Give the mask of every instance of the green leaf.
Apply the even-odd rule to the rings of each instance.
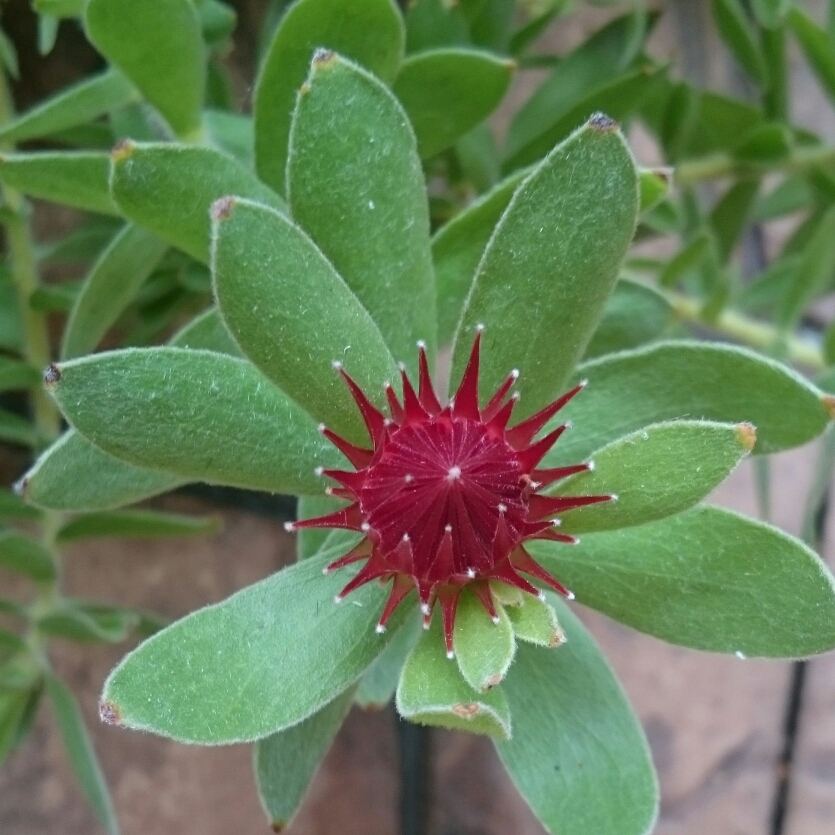
[[[204,123],[209,136],[215,146],[220,150],[233,157],[248,169],[253,168],[254,156],[254,132],[252,117],[221,110],[205,110],[204,115]]]
[[[661,293],[646,284],[621,277],[616,284],[584,354],[584,358],[588,359],[608,353],[636,347],[653,341],[662,335],[672,322],[673,314],[671,305]]]
[[[112,802],[96,755],[84,724],[83,718],[72,694],[65,684],[52,675],[46,677],[46,688],[71,765],[89,802],[106,831],[112,835],[118,835],[119,828]]]
[[[396,693],[396,706],[400,715],[412,722],[490,735],[502,739],[511,738],[511,717],[501,686],[480,693],[472,689],[462,676],[455,661],[446,658],[440,617],[436,614],[430,629],[424,632],[405,664]]]
[[[3,529],[0,533],[0,566],[15,572],[25,574],[33,580],[39,582],[48,582],[56,578],[56,570],[52,555],[48,549],[39,542],[19,532]]]
[[[141,618],[135,612],[116,607],[73,600],[63,600],[56,608],[38,620],[38,629],[42,634],[79,642],[104,643],[119,643],[125,640],[138,625]]]
[[[254,749],[254,764],[259,796],[263,808],[272,827],[275,832],[283,831],[289,824],[301,803],[320,764],[347,715],[352,703],[353,690],[350,688],[324,707],[298,724],[258,741]]]
[[[416,607],[412,613],[392,636],[388,645],[364,673],[360,679],[354,698],[356,703],[367,710],[383,710],[394,697],[404,664],[417,643],[422,633],[422,615]]]
[[[20,78],[20,74],[19,61],[16,48],[11,38],[0,27],[0,63],[8,76],[16,80]]]
[[[751,6],[755,16],[760,24],[765,27],[772,29],[779,27],[783,22],[788,11],[792,7],[794,0],[751,0]]]
[[[713,15],[722,39],[738,63],[756,83],[763,83],[766,76],[766,68],[761,44],[758,39],[756,31],[749,21],[745,10],[739,0],[712,0]]]
[[[0,262],[0,347],[15,352],[21,348],[23,343],[23,327],[22,327],[20,306],[16,287],[8,275],[8,268]],[[0,176],[2,173],[2,164],[0,164]]]
[[[462,10],[458,6],[441,0],[418,0],[409,4],[406,11],[406,52],[412,54],[440,47],[467,45],[470,41],[467,21]]]
[[[801,657],[828,651],[835,647],[835,581],[818,556],[798,540],[773,527],[718,508],[702,507],[648,525],[586,535],[579,546],[550,548],[533,545],[530,552],[575,593],[577,600],[637,629],[676,644],[702,650],[774,658]]]
[[[99,75],[82,81],[64,90],[17,117],[0,128],[0,141],[10,144],[42,137],[89,122],[117,107],[138,100],[138,94],[134,87],[118,70],[110,69]]]
[[[268,207],[238,199],[222,201],[214,207],[212,262],[215,293],[224,323],[245,352],[262,371],[314,417],[325,422],[339,434],[359,443],[367,440],[367,430],[346,383],[335,370],[334,363],[339,362],[379,408],[385,405],[384,384],[397,377],[397,366],[371,317],[319,250],[298,226]]]
[[[40,15],[37,22],[38,32],[38,52],[43,56],[47,56],[51,52],[55,45],[57,38],[59,20],[49,15]]]
[[[672,169],[658,168],[656,169],[639,169],[640,213],[656,206],[662,200],[669,195],[672,177]]]
[[[321,493],[324,487],[314,473],[315,466],[339,466],[342,457],[329,442],[322,438],[311,418],[268,381],[249,362],[213,352],[164,347],[116,351],[62,363],[54,369],[50,391],[74,427],[107,452],[133,464],[163,470],[186,479],[288,493]]]
[[[42,514],[39,509],[26,504],[23,500],[14,493],[8,490],[0,490],[0,519],[31,519],[36,520],[41,518]]]
[[[788,157],[792,149],[792,133],[786,125],[778,122],[767,122],[753,128],[736,146],[733,150],[734,157],[741,162],[759,165],[768,165],[775,166],[780,162]]]
[[[568,642],[557,650],[521,645],[504,686],[513,719],[513,738],[497,744],[498,752],[516,787],[548,831],[568,835],[583,833],[605,833],[609,835],[644,835],[653,829],[658,809],[658,786],[645,737],[622,689],[594,641],[571,611],[549,594],[565,630]]]
[[[632,158],[615,123],[599,114],[559,146],[520,184],[495,230],[480,263],[464,309],[454,343],[452,380],[460,379],[478,323],[487,326],[481,360],[483,392],[495,390],[514,367],[520,371],[520,412],[528,416],[554,398],[586,347],[617,278],[618,268],[634,233],[638,204],[637,176]]]
[[[565,531],[573,533],[613,529],[644,524],[688,509],[704,498],[727,477],[754,446],[757,432],[750,424],[731,424],[689,420],[680,420],[652,425],[612,442],[593,454],[594,471],[561,483],[553,493],[559,495],[598,495],[610,493],[618,496],[616,501],[577,509],[566,514],[562,521]]]
[[[552,648],[560,647],[565,641],[565,636],[558,622],[556,611],[546,600],[523,593],[521,605],[507,607],[506,612],[511,622],[514,638],[541,646]]]
[[[105,152],[44,152],[5,154],[0,157],[0,179],[5,184],[30,196],[88,211],[111,215],[119,213],[110,198],[108,183],[110,160]]]
[[[342,552],[338,547],[310,559],[299,562],[221,602],[195,612],[156,634],[125,658],[106,681],[101,711],[109,721],[184,741],[207,744],[221,744],[258,739],[302,722],[351,686],[387,644],[387,637],[400,621],[398,614],[388,634],[378,635],[374,629],[386,592],[376,584],[364,586],[339,606],[333,598],[350,578],[352,571],[337,571],[323,577],[322,569]]]
[[[4,764],[8,756],[18,745],[30,698],[28,693],[15,690],[0,690],[0,767]]]
[[[589,379],[588,387],[559,413],[559,424],[571,419],[574,428],[564,436],[544,461],[543,466],[573,463],[588,457],[602,446],[631,432],[661,421],[685,418],[731,423],[749,422],[757,428],[756,453],[770,453],[800,445],[821,434],[830,421],[828,399],[800,375],[785,366],[746,349],[728,345],[670,341],[593,360],[577,368],[575,380]]]
[[[87,218],[70,233],[54,241],[48,242],[40,248],[38,253],[40,261],[64,263],[85,263],[95,260],[123,227],[123,220],[111,217],[94,215]]]
[[[786,179],[766,195],[760,195],[753,214],[753,219],[757,221],[767,221],[793,213],[807,206],[813,199],[813,190],[805,178],[801,177],[791,177]]]
[[[714,235],[718,257],[723,264],[729,259],[737,243],[744,231],[759,189],[759,182],[755,181],[741,181],[732,185],[712,209],[710,216],[710,222]]]
[[[778,322],[785,330],[790,331],[797,325],[807,306],[816,296],[829,288],[835,271],[835,207],[831,207],[825,213],[818,224],[811,238],[804,248],[797,268],[780,303],[777,315]]]
[[[490,690],[503,680],[512,662],[516,647],[513,630],[510,621],[501,604],[496,607],[496,619],[491,619],[481,602],[475,595],[465,589],[461,595],[456,613],[453,645],[460,672],[471,688],[480,693]]]
[[[65,433],[43,453],[16,486],[22,496],[34,505],[52,510],[74,512],[107,510],[135,502],[173,489],[185,483],[185,479],[155,470],[132,465],[115,458],[92,444],[73,429]]]
[[[409,57],[404,61],[394,82],[393,91],[399,99],[413,125],[421,158],[428,158],[444,150],[490,115],[499,104],[506,93],[516,66],[514,62],[474,50],[458,49],[440,49],[420,53]]]
[[[111,184],[113,199],[124,214],[138,225],[150,230],[199,261],[208,262],[210,245],[210,207],[216,199],[229,195],[251,198],[266,204],[281,212],[287,210],[284,201],[257,180],[253,174],[229,156],[211,148],[165,143],[142,144],[125,141],[114,150]]]
[[[0,354],[0,392],[11,391],[30,388],[40,385],[40,373],[35,368],[24,362]]]
[[[85,0],[33,0],[32,5],[35,11],[39,14],[51,15],[60,19],[71,17],[82,17]]]
[[[326,514],[346,505],[344,500],[325,495],[318,495],[314,496],[300,496],[298,500],[297,519],[307,519]],[[308,528],[298,530],[296,541],[296,551],[298,560],[305,559],[316,554],[322,548],[332,532],[331,530],[323,528]]]
[[[794,7],[788,12],[787,17],[788,22],[795,35],[809,65],[826,93],[831,99],[835,99],[835,48],[830,40],[826,31],[818,25],[800,8]]]
[[[432,239],[432,252],[436,276],[439,329],[439,345],[445,345],[453,338],[467,294],[482,256],[495,227],[510,201],[518,185],[530,171],[523,170],[508,177],[487,193],[472,203],[441,228]]]
[[[285,192],[285,175],[292,116],[298,92],[307,76],[314,51],[318,48],[328,48],[346,56],[369,70],[384,81],[389,82],[394,79],[403,56],[404,44],[403,22],[395,3],[390,0],[300,0],[290,7],[276,30],[262,66],[255,90],[254,101],[256,167],[261,179],[280,193]]]
[[[234,356],[242,356],[239,348],[227,330],[216,307],[211,307],[196,316],[186,325],[170,340],[169,344],[176,347],[209,350]]]
[[[37,428],[24,418],[4,409],[0,409],[0,440],[32,448],[38,447],[41,441]]]
[[[63,333],[61,355],[64,360],[92,352],[133,299],[139,288],[156,268],[168,248],[166,243],[154,234],[131,224],[126,224],[100,256],[88,274],[76,299]]]
[[[665,266],[659,278],[659,283],[664,287],[672,287],[688,273],[700,266],[709,253],[712,241],[709,235],[705,233],[700,233],[681,248]]]
[[[118,536],[135,538],[201,536],[217,532],[221,526],[217,517],[202,517],[151,510],[125,510],[93,513],[75,517],[59,529],[55,540],[61,544],[83,539]]]
[[[224,2],[217,0],[198,0],[198,12],[204,39],[208,45],[216,48],[224,45],[232,34],[237,23],[237,12]]]
[[[194,138],[200,132],[200,116],[204,94],[206,49],[202,38],[200,18],[192,0],[144,0],[140,5],[133,0],[88,0],[85,8],[84,19],[87,36],[97,49],[124,72],[144,95],[160,112],[179,136]]]
[[[431,356],[436,342],[435,292],[430,247],[428,210],[424,180],[412,132],[402,108],[383,84],[364,70],[331,53],[320,53],[314,60],[309,79],[298,101],[292,125],[288,166],[288,198],[294,219],[312,238],[375,320],[395,359],[417,368],[415,341],[423,339]]]

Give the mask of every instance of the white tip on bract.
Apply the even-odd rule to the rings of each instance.
[[[337,594],[334,598],[334,603],[338,605],[339,604],[341,603],[343,599],[341,595]]]
[[[450,650],[449,649],[446,653],[446,657],[450,660],[454,658],[454,651]]]
[[[410,483],[414,480],[414,476],[411,474],[407,474],[405,477],[405,482]]]
[[[573,426],[573,422],[570,420],[564,424],[565,430],[570,430]]]
[[[500,617],[497,615],[491,618],[493,624],[498,625],[500,622]]]
[[[408,533],[404,533],[402,539],[404,542],[408,542],[410,541],[410,537]]]
[[[590,473],[594,471],[596,466],[594,461],[592,460],[593,461],[589,461],[587,465],[587,469]]]
[[[325,432],[327,428],[325,424],[323,423],[319,423],[317,427],[317,428],[320,433],[324,433]]]
[[[343,366],[342,362],[338,360],[334,360],[333,362],[332,360],[332,367],[337,371],[338,371],[342,370]]]
[[[383,623],[378,623],[375,629],[376,633],[381,634],[385,633],[386,629],[385,625],[381,624]]]
[[[451,524],[447,524],[444,528],[445,532],[451,533],[453,529]]]
[[[330,572],[331,571],[330,566],[327,566],[322,569],[322,574],[324,575],[328,575]]]
[[[485,325],[482,323],[478,323],[476,326],[476,331],[480,333],[481,332],[485,330]]]
[[[422,340],[418,340],[416,344],[419,349],[426,349],[426,343],[425,341],[421,339]]]
[[[370,529],[370,524],[366,522],[362,522],[360,526],[360,530],[363,532],[368,532]]]
[[[325,490],[326,495],[331,496],[333,496],[334,490],[335,489],[331,487],[327,487]]]
[[[519,369],[514,368],[509,375],[515,379],[519,379],[520,373]]]
[[[736,651],[735,654],[736,657],[741,660],[746,660],[746,655],[740,651]]]
[[[610,500],[613,501],[618,501],[619,499],[619,495],[617,494],[610,494]]]
[[[503,514],[507,512],[507,507],[505,504],[501,503],[497,507],[499,514]]]
[[[518,392],[514,392],[511,396],[511,400],[515,400],[516,401],[520,400],[521,396],[522,395]]]
[[[319,466],[314,469],[314,474],[318,477],[319,477],[323,476],[324,472],[324,468],[320,466]]]
[[[540,591],[537,596],[538,599],[543,602],[546,602],[546,597],[544,593],[545,592]]]
[[[402,362],[398,362],[398,367],[401,372],[406,371],[406,365],[405,363],[401,361]]]
[[[560,527],[562,523],[561,519],[557,518],[552,520],[552,525],[555,527]]]
[[[422,603],[420,606],[421,613],[428,616],[429,615],[431,611],[430,607],[428,603]]]
[[[289,533],[291,533],[295,531],[295,526],[293,522],[284,522],[284,529]]]
[[[475,570],[471,568],[467,569],[467,576],[471,579],[475,578],[476,574]]]
[[[581,388],[585,388],[588,384],[589,383],[588,379],[584,379],[580,381],[579,385]]]
[[[424,620],[422,625],[424,630],[429,630],[430,626],[430,622],[426,620]]]
[[[575,545],[579,545],[581,541],[580,537],[573,537],[573,541],[571,544]]]
[[[576,597],[574,593],[570,591],[567,592],[566,598],[570,601],[571,601],[575,600],[575,596]]]

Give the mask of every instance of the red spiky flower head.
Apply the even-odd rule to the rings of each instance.
[[[571,599],[573,595],[534,561],[523,545],[526,540],[543,539],[574,544],[576,538],[557,532],[555,515],[578,507],[609,500],[613,495],[558,497],[540,495],[539,491],[559,480],[592,468],[591,463],[539,470],[541,460],[569,425],[563,425],[536,441],[535,436],[556,413],[584,387],[583,382],[533,416],[508,429],[517,395],[507,397],[519,374],[514,370],[482,409],[478,397],[479,354],[481,333],[480,326],[458,391],[446,407],[442,407],[432,386],[424,344],[419,343],[419,387],[417,393],[402,370],[403,403],[399,401],[390,384],[385,387],[391,416],[383,416],[340,365],[336,365],[350,389],[370,434],[372,449],[359,448],[322,426],[321,430],[355,467],[355,471],[321,470],[340,485],[328,493],[351,501],[350,505],[327,515],[288,524],[287,528],[345,528],[366,534],[359,544],[329,566],[326,572],[363,560],[365,564],[335,600],[376,578],[393,584],[377,628],[381,633],[395,608],[416,588],[427,628],[436,601],[442,610],[447,653],[452,656],[454,618],[460,592],[469,586],[493,619],[498,620],[489,580],[500,581],[537,596],[540,592],[521,573],[534,577]]]

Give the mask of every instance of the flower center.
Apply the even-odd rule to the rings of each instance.
[[[527,514],[527,502],[523,494],[522,474],[514,451],[502,437],[493,437],[484,424],[440,414],[430,421],[418,424],[407,424],[393,432],[377,461],[369,467],[359,498],[361,513],[379,540],[379,548],[384,553],[393,553],[405,537],[410,541],[415,559],[414,572],[417,577],[426,576],[438,551],[445,532],[449,530],[453,543],[453,557],[456,573],[465,574],[470,570],[481,573],[493,565],[492,550],[499,517],[503,513],[511,538],[517,542]]]

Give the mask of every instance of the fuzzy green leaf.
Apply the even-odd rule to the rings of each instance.
[[[439,329],[439,345],[445,345],[452,340],[461,315],[463,306],[482,256],[495,227],[510,201],[518,185],[529,172],[525,170],[514,174],[504,180],[453,218],[436,233],[432,240],[432,252],[436,276]]]
[[[70,690],[56,677],[49,675],[46,679],[46,691],[49,697],[59,729],[73,769],[87,798],[104,828],[111,835],[118,835],[119,829],[115,812],[102,771],[86,729],[82,715]]]
[[[63,333],[61,355],[64,360],[92,352],[106,333],[133,299],[137,291],[159,263],[168,247],[162,239],[142,228],[127,224],[114,238],[98,259],[88,274],[76,299]]]
[[[72,512],[109,510],[171,490],[185,483],[186,479],[156,470],[134,466],[112,456],[95,446],[72,428],[46,450],[18,483],[17,488],[28,502],[47,509]]]
[[[648,285],[622,277],[616,284],[613,292],[607,302],[600,320],[584,355],[586,359],[613,352],[637,347],[658,338],[671,323],[673,316],[672,306],[663,295]]]
[[[634,232],[638,206],[637,176],[632,158],[616,125],[600,114],[555,149],[518,188],[494,232],[478,268],[454,342],[452,380],[460,379],[469,353],[476,326],[482,322],[487,328],[482,349],[482,391],[494,391],[513,367],[521,371],[519,414],[530,415],[559,393],[572,368],[585,349],[616,280],[618,269]]]
[[[514,637],[519,640],[550,648],[557,648],[565,642],[565,635],[559,624],[555,609],[547,601],[528,594],[523,594],[521,604],[517,606],[509,606],[506,611],[511,623]]]
[[[0,533],[0,566],[6,569],[23,574],[38,582],[48,582],[56,578],[56,568],[51,554],[48,549],[39,542],[22,533],[3,529]]]
[[[262,806],[272,827],[275,832],[283,831],[288,825],[299,807],[320,764],[347,715],[352,703],[353,689],[350,688],[324,707],[298,724],[259,741],[254,748],[254,764],[258,790]]]
[[[147,730],[182,741],[217,745],[258,739],[294,725],[315,713],[354,683],[386,645],[388,637],[374,632],[386,592],[376,584],[362,587],[341,604],[334,604],[334,596],[352,576],[350,571],[337,571],[323,577],[322,568],[341,553],[337,547],[316,557],[295,564],[219,603],[199,610],[159,632],[126,657],[106,680],[101,711],[109,720],[132,728]]]
[[[51,393],[73,426],[99,447],[132,464],[163,470],[186,479],[280,492],[318,494],[324,487],[314,473],[315,466],[340,466],[341,455],[320,435],[313,420],[246,361],[218,353],[165,347],[116,351],[62,363],[52,372]]]
[[[59,543],[65,543],[83,539],[118,536],[135,538],[199,536],[215,533],[219,530],[219,520],[215,517],[202,517],[151,510],[125,510],[119,511],[100,512],[78,516],[69,521],[58,532],[55,540]]]
[[[465,589],[461,595],[456,613],[453,645],[460,672],[469,685],[476,691],[482,693],[491,689],[501,682],[512,662],[516,648],[513,630],[508,616],[500,604],[496,607],[496,621],[492,620],[477,597]]]
[[[566,533],[614,529],[638,525],[678,513],[695,505],[723,481],[752,448],[756,439],[755,428],[748,424],[733,424],[682,420],[651,425],[611,443],[594,453],[595,472],[580,475],[561,483],[554,493],[558,495],[595,495],[611,493],[618,496],[618,500],[574,510],[566,514],[561,523]]]
[[[281,193],[285,193],[285,178],[291,122],[298,91],[308,75],[311,59],[316,48],[332,49],[357,62],[385,81],[393,81],[402,58],[404,47],[404,29],[400,14],[393,0],[298,0],[285,14],[276,30],[262,66],[254,97],[256,166],[261,179]]]
[[[124,142],[114,151],[111,184],[113,199],[124,214],[137,224],[154,232],[167,241],[202,262],[208,262],[210,245],[210,206],[220,197],[232,195],[254,199],[271,206],[278,211],[287,210],[283,200],[256,179],[254,175],[234,159],[214,149],[186,145]]]
[[[110,160],[106,152],[45,152],[8,154],[0,157],[0,181],[30,196],[88,211],[112,215],[120,213],[110,198],[108,183]]]
[[[697,649],[772,658],[801,657],[829,651],[835,647],[835,580],[816,554],[798,540],[773,527],[717,508],[701,507],[645,526],[585,535],[579,545],[568,548],[533,545],[530,552],[574,592],[578,600],[630,626],[670,642]]]
[[[503,686],[513,717],[513,736],[509,741],[497,743],[498,752],[517,788],[548,831],[557,835],[583,835],[590,832],[611,835],[646,835],[654,826],[658,808],[658,788],[650,754],[640,725],[605,658],[577,618],[552,595],[548,595],[565,629],[568,642],[557,650],[520,645],[516,659]]]
[[[400,715],[412,722],[485,734],[501,739],[509,739],[511,734],[511,716],[500,685],[486,692],[476,692],[463,678],[455,661],[446,657],[440,617],[437,612],[430,629],[424,632],[405,664],[396,693],[396,706]]]
[[[169,344],[176,347],[209,350],[234,356],[242,356],[239,348],[227,330],[216,307],[211,307],[195,317],[186,325],[170,340]]]
[[[198,134],[204,93],[206,52],[202,36],[199,16],[194,3],[189,0],[143,0],[142,4],[131,0],[88,0],[85,8],[84,19],[87,36],[97,49],[124,72],[160,112],[179,136],[193,137]]]
[[[750,422],[758,431],[754,453],[770,453],[800,445],[822,433],[830,421],[829,398],[788,367],[745,349],[728,345],[673,341],[595,359],[578,367],[574,380],[589,379],[588,387],[559,413],[557,424],[571,419],[573,426],[546,457],[543,467],[576,462],[588,457],[604,445],[634,431],[661,421],[688,418],[730,423]]]
[[[393,91],[399,99],[414,126],[420,157],[426,159],[452,146],[454,142],[487,118],[499,104],[507,91],[516,65],[511,61],[478,51],[463,49],[440,49],[421,52],[405,59],[394,82]]]
[[[117,107],[138,100],[139,96],[132,84],[117,70],[111,69],[101,74],[82,81],[62,91],[53,97],[35,106],[0,128],[0,141],[10,144],[41,137],[47,137],[54,133],[89,122]]]
[[[387,88],[367,72],[332,53],[321,53],[315,60],[293,118],[288,165],[288,199],[294,219],[307,232],[363,304],[377,324],[395,359],[416,369],[416,340],[424,339],[431,355],[436,341],[435,291],[430,246],[428,208],[423,175],[413,134],[404,111]]]
[[[252,202],[235,199],[220,201],[214,208],[212,267],[216,298],[224,322],[245,353],[270,378],[309,413],[355,443],[368,442],[368,434],[349,389],[334,367],[334,362],[343,362],[346,370],[379,408],[385,407],[384,382],[396,379],[398,369],[379,331],[368,312],[307,235],[295,224],[270,208]]]

